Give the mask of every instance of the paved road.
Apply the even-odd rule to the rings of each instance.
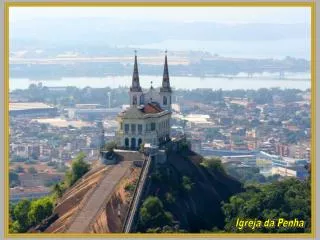
[[[126,172],[130,167],[133,162],[125,161],[113,166],[115,167],[108,173],[96,188],[92,194],[87,201],[87,202],[75,218],[67,231],[68,232],[79,233],[86,232],[89,225],[96,216],[102,205],[105,203],[106,199],[110,197],[114,189]]]

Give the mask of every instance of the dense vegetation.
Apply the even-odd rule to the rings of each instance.
[[[247,228],[240,230],[236,228],[236,222],[238,218],[247,219],[257,219],[263,221],[270,219],[277,221],[279,217],[289,220],[297,219],[305,221],[305,228],[256,228],[253,232],[310,232],[311,226],[311,198],[310,179],[307,181],[301,181],[291,178],[279,182],[275,182],[267,185],[247,186],[245,192],[232,196],[228,202],[223,204],[222,210],[223,209],[225,216],[225,226],[224,230],[227,232],[251,232],[254,230]]]
[[[10,204],[10,208],[9,213],[10,214],[9,231],[12,233],[21,233],[26,232],[32,227],[36,226],[51,215],[57,198],[61,197],[63,193],[67,188],[71,186],[87,172],[89,171],[90,165],[84,161],[85,157],[84,153],[80,153],[72,162],[71,170],[66,173],[64,181],[58,183],[53,186],[52,194],[49,196],[37,199],[38,200],[28,200],[24,199],[15,204]],[[13,184],[17,179],[15,173],[11,173],[10,177],[10,184]],[[34,169],[28,170],[32,172],[35,170]]]
[[[186,166],[182,166],[188,161],[176,158],[175,161],[183,170],[185,175],[181,175],[181,172],[176,172],[172,164],[159,168],[152,173],[151,178],[151,189],[154,188],[144,201],[140,209],[138,230],[142,232],[162,233],[175,232],[286,232],[310,232],[311,222],[311,198],[310,179],[302,181],[293,178],[279,179],[279,176],[275,176],[266,178],[262,175],[254,168],[243,171],[238,170],[231,166],[224,166],[219,158],[202,159],[198,166],[207,172],[207,174],[201,170],[200,176],[194,168],[192,176],[188,174],[188,170]],[[201,194],[201,199],[211,198],[213,193],[208,194],[209,188],[205,191],[198,191],[200,187],[204,185],[204,178],[213,178],[212,187],[221,194],[228,190],[229,185],[222,186],[220,182],[226,174],[229,174],[243,183],[245,187],[242,192],[234,194],[217,203],[217,207],[213,201],[206,202],[202,200],[200,206],[197,201],[199,201],[197,194]],[[281,227],[267,228],[257,228],[253,229],[246,227],[240,230],[235,226],[238,218],[245,220],[259,220],[263,222],[269,219],[277,221],[280,217],[288,220],[292,220],[296,219],[305,221],[305,228],[285,228]],[[198,219],[196,214],[191,214],[191,212],[201,212],[203,207],[209,213],[216,207],[221,209],[222,213],[221,219],[217,211],[215,214],[215,219],[211,219],[206,213],[201,213],[201,219]],[[206,224],[207,221],[211,223],[210,226]],[[189,219],[185,224],[185,219]],[[203,228],[197,228],[198,225]],[[223,183],[227,182],[226,178]]]
[[[12,91],[12,95],[18,95],[23,98],[29,99],[29,101],[37,101],[66,106],[72,106],[79,103],[106,103],[107,93],[110,92],[112,97],[111,107],[113,107],[128,103],[128,88],[122,87],[113,89],[108,87],[104,88],[95,88],[87,87],[82,89],[75,87],[66,87],[66,90],[56,91],[51,91],[50,88],[43,86],[40,84],[30,84],[28,89]],[[273,103],[274,96],[278,98],[282,101],[286,103],[303,100],[299,94],[303,92],[302,90],[294,89],[266,88],[262,88],[257,90],[250,90],[252,89],[245,90],[241,89],[237,90],[224,90],[202,89],[185,90],[179,89],[175,89],[175,94],[182,97],[186,100],[197,101],[206,104],[211,104],[214,102],[222,101],[224,97],[230,97],[247,98],[258,104],[269,104]]]
[[[202,166],[206,168],[210,171],[216,171],[220,172],[225,173],[225,170],[221,162],[220,158],[215,157],[211,157],[213,158],[205,159],[199,164]]]
[[[143,227],[147,229],[151,228],[155,228],[160,226],[171,225],[173,220],[172,214],[169,212],[164,210],[163,205],[163,204],[159,198],[150,196],[143,203],[141,208],[140,209],[140,223]]]
[[[297,89],[291,89],[269,88],[260,88],[262,89],[254,90],[251,89],[225,90],[201,89],[185,90],[180,89],[175,91],[176,95],[183,96],[183,99],[199,102],[206,104],[210,104],[214,102],[221,101],[223,100],[223,97],[242,98],[247,98],[258,104],[272,104],[275,96],[282,101],[286,103],[297,101],[301,101],[302,97],[298,94],[304,91]]]
[[[86,156],[85,155],[84,153],[80,153],[72,162],[71,171],[68,171],[66,174],[65,184],[69,187],[71,186],[87,172],[89,171],[90,167],[90,165],[84,160]]]
[[[17,233],[26,232],[29,228],[38,224],[43,220],[51,215],[53,208],[54,204],[54,200],[50,197],[45,197],[36,200],[30,201],[25,199],[20,201],[15,205],[10,207],[10,216],[9,231],[12,233]]]
[[[106,103],[107,93],[111,91],[112,97],[111,107],[118,106],[123,104],[127,104],[129,100],[128,97],[128,89],[124,88],[111,89],[110,87],[104,88],[93,88],[87,87],[82,89],[74,87],[66,87],[66,91],[52,91],[47,87],[43,86],[40,84],[30,84],[29,88],[24,90],[14,90],[11,94],[16,94],[23,98],[29,99],[29,101],[38,101],[65,107],[67,106],[71,107],[79,103]],[[47,138],[50,136],[43,136]],[[49,132],[45,134],[50,134]]]

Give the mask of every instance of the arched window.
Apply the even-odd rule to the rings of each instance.
[[[140,105],[143,104],[144,104],[144,95],[141,95],[140,98]]]
[[[139,148],[142,143],[142,139],[140,137],[138,140],[138,146]]]
[[[135,95],[134,94],[132,104],[135,105],[137,105],[137,96]]]
[[[165,96],[163,96],[163,105],[167,105],[167,97]]]
[[[136,139],[135,138],[131,138],[131,148],[134,149],[136,148]]]
[[[125,147],[129,147],[129,139],[127,138],[125,138]]]

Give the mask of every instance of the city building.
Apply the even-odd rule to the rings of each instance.
[[[304,167],[283,167],[277,166],[279,167],[272,167],[272,173],[273,175],[277,174],[283,177],[294,177],[302,180],[307,178],[308,174],[308,172],[306,168]]]
[[[55,107],[50,106],[44,103],[36,102],[10,102],[9,105],[9,115],[12,116],[22,116],[39,117],[56,116],[57,114],[57,108]]]
[[[165,56],[165,60],[162,84],[160,91],[156,91],[153,87],[151,81],[151,86],[149,90],[144,93],[141,86],[140,87],[137,57],[135,53],[134,68],[132,82],[129,93],[130,99],[130,107],[125,110],[118,115],[119,128],[116,133],[117,146],[125,148],[138,149],[142,143],[148,143],[154,145],[158,145],[167,141],[170,139],[171,100],[172,96],[172,91],[170,85],[167,58],[167,53]]]
[[[221,157],[222,161],[222,163],[231,163],[242,164],[248,166],[255,167],[256,165],[256,155],[254,154],[250,154],[252,155],[243,155],[225,156]]]
[[[97,120],[102,120],[107,117],[112,118],[116,117],[122,109],[120,108],[106,108],[102,106],[99,104],[76,104],[75,108],[70,108],[66,110],[69,119],[76,119],[92,121]]]

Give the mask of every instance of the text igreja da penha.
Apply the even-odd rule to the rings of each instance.
[[[249,228],[253,230],[257,228],[304,228],[305,226],[305,221],[296,218],[293,220],[287,220],[283,218],[273,219],[262,220],[254,219],[245,219],[237,218],[236,225],[236,227],[240,230],[242,230],[246,228]]]

